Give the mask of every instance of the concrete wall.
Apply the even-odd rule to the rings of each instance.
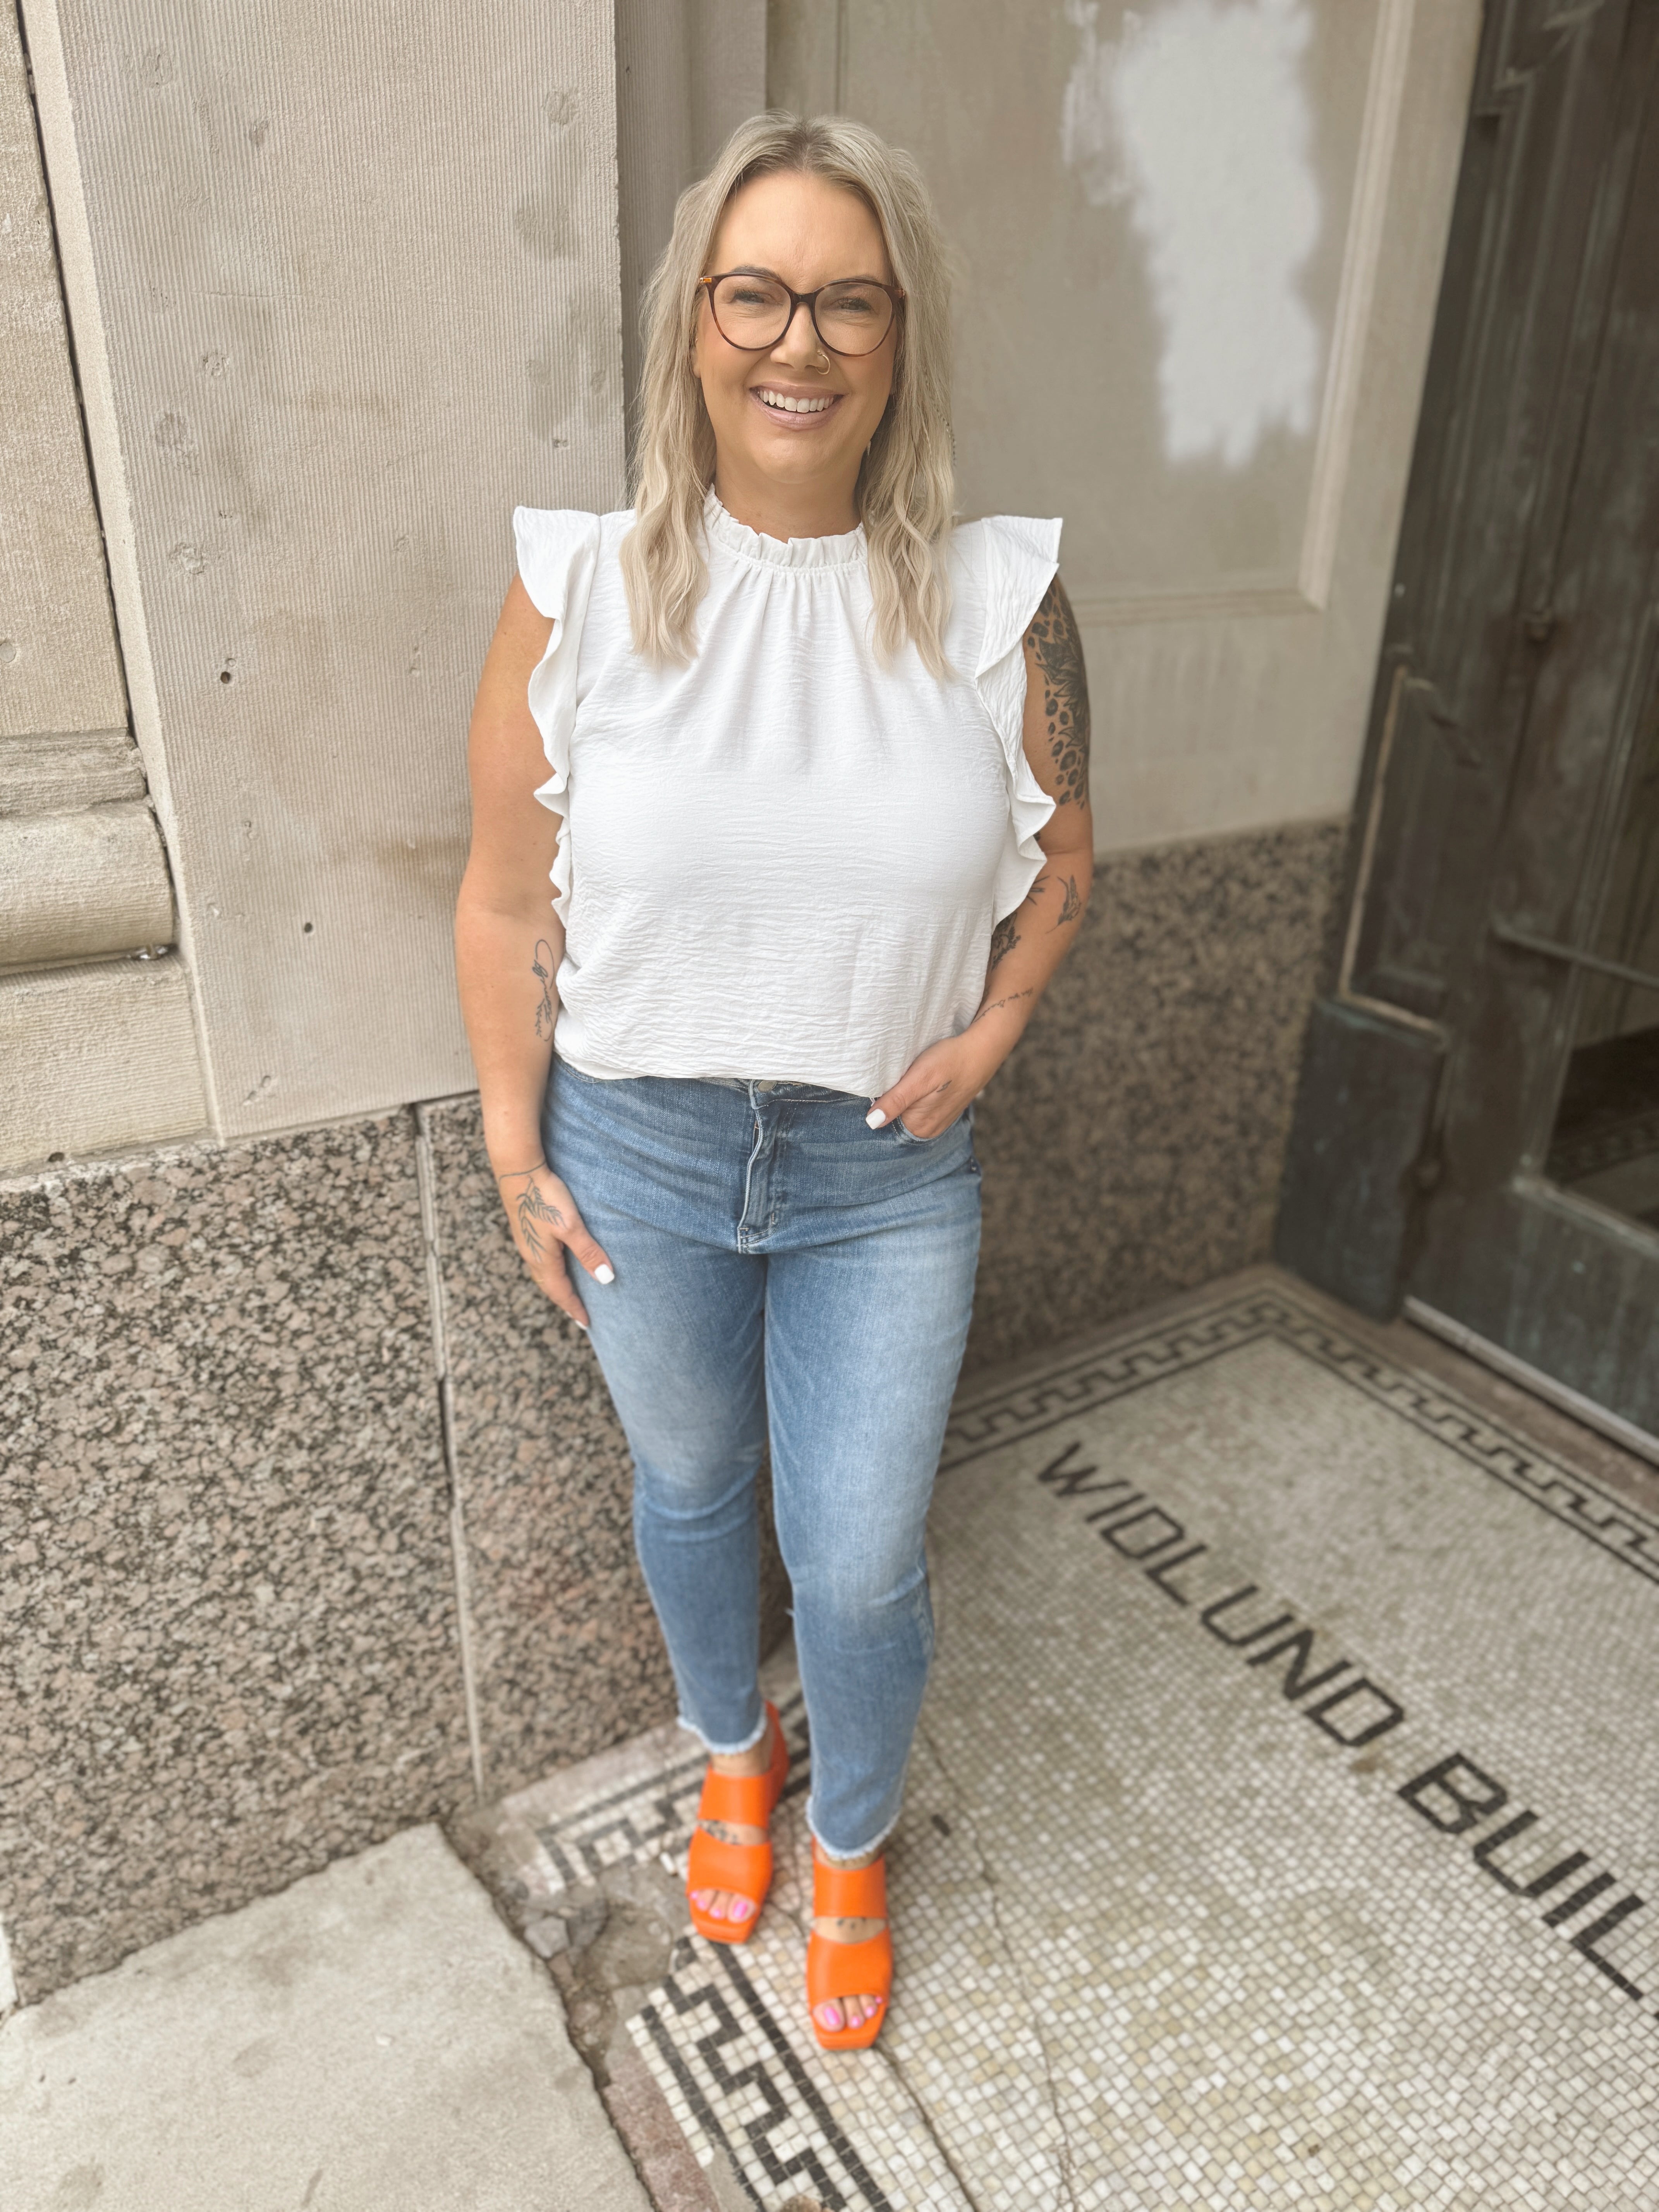
[[[1097,726],[1095,799],[1103,850],[1340,816],[1352,799],[1421,386],[1480,14],[1480,0],[1073,0],[1032,9],[990,1],[772,0],[771,100],[809,112],[838,106],[918,154],[961,261],[956,423],[964,509],[1065,514],[1062,568],[1085,629]]]
[[[619,204],[635,289],[666,236],[675,193],[763,91],[763,10],[744,0],[640,9],[614,27],[598,4],[473,21],[440,6],[300,11],[28,3],[28,32],[77,358],[72,362],[21,46],[0,44],[6,111],[5,364],[30,410],[8,425],[19,509],[0,666],[7,811],[0,811],[0,926],[15,973],[0,978],[0,1167],[46,1166],[0,1186],[0,1319],[9,1355],[1,1394],[0,1524],[11,1564],[0,1646],[0,1941],[26,1999],[404,1825],[518,1784],[672,1713],[668,1668],[632,1554],[625,1449],[590,1351],[524,1278],[498,1215],[454,1000],[448,925],[466,842],[464,731],[478,661],[509,574],[514,502],[611,506],[623,495]],[[621,60],[631,166],[619,204],[613,71]],[[787,1599],[772,1548],[765,1596],[774,1637]],[[108,538],[108,570],[88,474],[82,398]],[[160,958],[124,962],[130,915]]]
[[[0,412],[0,589],[3,590],[5,634],[0,641],[0,732],[6,740],[51,733],[70,737],[126,731],[126,709],[69,347],[52,222],[17,19],[10,5],[0,9],[0,344],[3,344],[7,404]]]
[[[675,202],[680,191],[705,173],[731,130],[767,104],[767,0],[616,0],[616,26],[620,265],[624,375],[631,439],[642,354],[639,308],[646,281],[671,234]]]
[[[30,38],[135,718],[171,850],[184,951],[194,983],[212,1124],[222,1135],[282,1127],[465,1088],[471,1075],[453,990],[449,913],[466,844],[464,733],[477,669],[512,568],[507,520],[514,502],[610,506],[622,490],[621,384],[611,10],[604,0],[468,12],[431,0],[273,9],[243,0],[27,0]]]
[[[0,376],[7,398],[0,416],[0,1167],[97,1147],[137,1133],[164,1137],[201,1127],[205,1115],[185,974],[174,957],[175,916],[167,855],[148,799],[144,769],[131,737],[64,303],[52,222],[18,20],[9,0],[0,4]]]

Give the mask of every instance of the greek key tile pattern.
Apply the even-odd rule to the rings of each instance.
[[[694,1751],[653,1776],[647,1787],[635,1779],[614,1788],[556,1824],[542,1826],[538,1834],[547,1860],[542,1873],[547,1893],[599,1880],[607,1867],[684,1850],[694,1819],[706,1762]],[[806,1790],[806,1739],[803,1702],[798,1690],[781,1702],[780,1711],[794,1764],[785,1796],[793,1800]]]
[[[952,1424],[933,1522],[939,1651],[890,1869],[899,1980],[881,2045],[869,2056],[817,2051],[800,1987],[811,1872],[803,1811],[809,1751],[798,1691],[785,1704],[795,1766],[775,1826],[778,1878],[755,1940],[734,1951],[685,1936],[629,2030],[695,2151],[767,2212],[795,2202],[861,2212],[1648,2212],[1659,2197],[1659,1526],[1441,1388],[1359,1346],[1287,1289],[1255,1285],[963,1400]],[[702,1762],[658,1750],[540,1827],[535,1880],[543,1889],[589,1881],[618,1859],[684,1858]]]
[[[1659,1523],[1477,1411],[1437,1382],[1431,1385],[1353,1342],[1285,1297],[1269,1291],[1064,1365],[1020,1389],[957,1411],[948,1431],[941,1471],[1055,1426],[1170,1376],[1267,1337],[1291,1346],[1378,1401],[1655,1581],[1659,1581]]]

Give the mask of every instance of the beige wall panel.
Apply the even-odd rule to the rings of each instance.
[[[671,234],[676,198],[685,186],[704,173],[732,128],[767,104],[767,0],[616,0],[617,83],[621,267],[625,377],[630,414],[638,392],[641,350],[640,306],[645,284]]]
[[[1129,847],[1341,812],[1351,801],[1420,392],[1480,22],[1479,0],[1071,0],[1036,12],[988,0],[846,0],[837,40],[811,0],[774,0],[771,98],[811,108],[841,104],[921,157],[961,260],[956,422],[963,510],[1064,514],[1063,571],[1084,627],[1097,711],[1096,797],[1103,847]]]
[[[7,968],[169,945],[173,939],[173,908],[165,855],[153,814],[143,801],[130,801],[72,812],[0,818],[0,965]]]
[[[512,566],[508,514],[514,502],[604,507],[620,495],[622,451],[611,10],[599,0],[464,10],[432,0],[267,8],[250,0],[27,0],[37,69],[58,71],[40,96],[49,164],[85,209],[85,295],[71,285],[88,389],[109,395],[106,445],[89,397],[99,477],[124,503],[115,577],[142,742],[166,755],[162,805],[198,993],[218,1127],[239,1132],[367,1110],[472,1081],[454,997],[449,920],[468,829],[463,751],[470,694]]]
[[[737,124],[765,109],[767,99],[768,0],[686,0],[690,27],[690,89],[693,156],[701,175]]]
[[[206,1119],[185,974],[177,958],[148,962],[121,961],[0,980],[0,1171],[27,1168],[52,1158],[112,1151],[198,1131]]]
[[[125,724],[125,708],[98,521],[93,502],[61,296],[52,224],[13,0],[0,0],[0,740],[23,733],[101,730]]]

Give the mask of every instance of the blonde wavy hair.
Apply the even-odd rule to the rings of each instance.
[[[861,125],[838,117],[809,119],[771,112],[738,126],[708,174],[679,196],[672,238],[646,289],[642,313],[646,342],[634,477],[635,520],[620,550],[635,649],[654,661],[690,661],[696,647],[696,614],[708,584],[702,520],[715,463],[715,439],[690,359],[702,276],[726,204],[747,182],[768,173],[798,173],[822,178],[860,197],[879,222],[896,283],[907,295],[899,318],[891,397],[856,478],[855,502],[866,533],[877,653],[890,659],[908,639],[941,681],[951,674],[942,647],[950,597],[945,555],[955,508],[950,399],[951,338],[947,258],[918,165]]]

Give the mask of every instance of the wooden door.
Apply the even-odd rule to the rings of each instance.
[[[1312,1024],[1281,1218],[1279,1250],[1286,1262],[1373,1312],[1391,1312],[1406,1295],[1644,1430],[1659,1432],[1659,1231],[1551,1177],[1552,1137],[1589,990],[1620,975],[1639,994],[1645,970],[1607,951],[1609,890],[1628,881],[1659,663],[1659,0],[1497,0],[1485,36],[1360,793],[1340,973]]]

